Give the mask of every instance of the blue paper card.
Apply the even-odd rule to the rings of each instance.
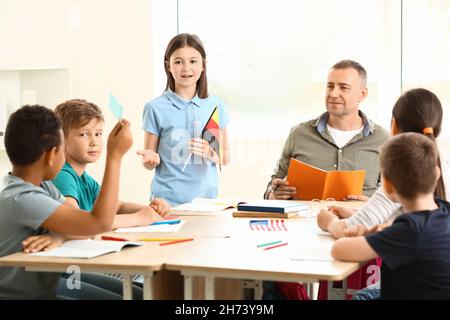
[[[111,111],[118,120],[122,119],[123,115],[123,107],[115,97],[110,93],[109,96],[109,107]]]

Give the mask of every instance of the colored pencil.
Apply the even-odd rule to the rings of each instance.
[[[101,240],[119,241],[128,241],[128,240],[124,238],[120,238],[108,236],[101,236]]]
[[[266,243],[261,244],[257,245],[258,248],[268,246],[277,244],[282,242],[282,240],[278,240],[280,241],[277,241]]]
[[[288,244],[287,242],[285,243],[279,244],[272,246],[264,248],[264,250],[267,250],[283,246],[287,245]]]
[[[139,238],[141,239],[137,239],[137,241],[141,241],[156,242],[174,241],[182,240],[189,239],[187,238]]]
[[[173,244],[184,242],[191,241],[195,240],[192,238],[187,238],[189,239],[185,239],[173,241],[160,243],[159,245],[162,246]]]

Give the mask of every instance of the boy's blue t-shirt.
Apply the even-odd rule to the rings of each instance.
[[[80,209],[88,211],[92,211],[95,202],[98,196],[100,190],[100,186],[86,171],[80,176],[76,173],[67,161],[60,172],[55,179],[52,180],[53,183],[65,197],[72,197],[77,201]]]
[[[30,236],[39,235],[45,233],[41,226],[57,209],[65,200],[61,194],[50,181],[43,181],[41,186],[36,186],[17,177],[9,174],[3,178],[0,184],[0,257],[23,251],[22,241]],[[54,299],[56,295],[56,287],[60,277],[58,273],[35,272],[26,272],[24,268],[14,267],[0,267],[0,299]]]
[[[381,299],[450,299],[450,220],[449,216],[450,204],[442,200],[436,200],[439,208],[432,211],[422,211],[404,214],[396,218],[391,226],[380,232],[366,236],[368,243],[383,260],[381,271]]]

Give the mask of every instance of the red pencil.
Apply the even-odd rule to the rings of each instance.
[[[165,242],[158,244],[161,246],[173,244],[184,242],[195,240],[192,238],[188,238],[186,239],[182,239],[173,241]]]
[[[267,250],[279,247],[284,246],[288,244],[288,242],[280,244],[279,244],[264,248],[264,250]]]
[[[119,241],[128,241],[127,239],[114,237],[108,236],[102,236],[101,239],[104,240]]]

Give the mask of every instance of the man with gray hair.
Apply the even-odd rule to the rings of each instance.
[[[379,169],[378,158],[380,146],[388,139],[388,132],[368,119],[364,113],[359,110],[359,105],[368,95],[366,70],[357,62],[350,60],[343,60],[333,65],[328,74],[327,87],[325,99],[327,111],[316,119],[299,124],[292,128],[286,141],[280,158],[264,195],[264,199],[291,199],[297,192],[296,188],[292,186],[284,179],[287,175],[289,163],[291,157],[324,170],[366,170],[363,192],[363,196],[348,195],[348,199],[366,200],[377,188],[379,181]]]

